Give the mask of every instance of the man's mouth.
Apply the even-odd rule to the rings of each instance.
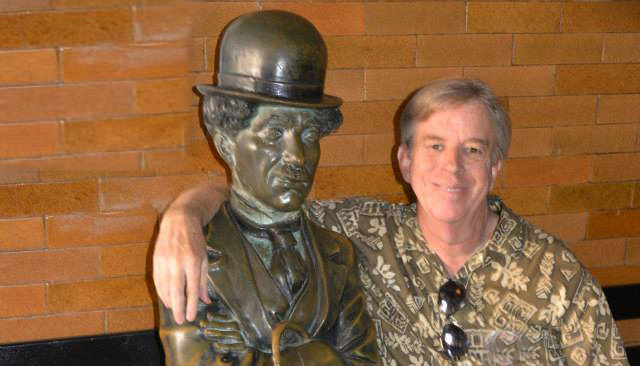
[[[452,186],[442,185],[434,183],[434,186],[440,190],[449,193],[458,193],[463,191],[465,187],[455,186],[456,185]]]

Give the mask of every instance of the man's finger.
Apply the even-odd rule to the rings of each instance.
[[[175,322],[178,324],[182,324],[185,320],[184,315],[185,298],[184,293],[184,277],[182,271],[173,271],[171,280],[170,289],[171,307]]]
[[[189,262],[185,265],[186,275],[186,281],[187,291],[186,295],[187,299],[186,308],[186,319],[189,321],[193,321],[195,318],[197,309],[197,305],[199,296],[200,282],[200,269],[197,265],[193,265],[193,264]]]
[[[199,296],[202,301],[207,304],[211,303],[208,293],[208,260],[206,255],[201,262],[200,285],[200,292]]]

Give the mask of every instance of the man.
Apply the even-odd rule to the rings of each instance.
[[[166,307],[161,306],[161,337],[169,365],[203,365],[215,362],[249,365],[371,365],[379,362],[375,346],[375,329],[365,309],[365,301],[359,283],[354,252],[351,243],[343,237],[317,226],[302,214],[301,207],[308,195],[319,159],[319,139],[337,128],[341,122],[340,99],[323,94],[326,52],[321,36],[309,22],[294,14],[278,11],[264,11],[241,16],[229,25],[221,41],[218,86],[197,85],[203,97],[203,117],[216,149],[231,171],[231,197],[205,227],[208,263],[202,265],[208,279],[208,294],[214,300],[198,304],[194,322],[183,325],[175,321]]]
[[[350,238],[359,252],[361,281],[367,300],[367,307],[377,326],[379,348],[385,365],[465,364],[488,365],[524,364],[529,365],[571,364],[576,365],[628,365],[621,341],[601,288],[563,243],[514,214],[499,199],[488,197],[507,154],[510,141],[510,120],[489,88],[481,82],[470,80],[443,80],[424,86],[410,98],[400,117],[401,142],[397,156],[403,179],[410,184],[418,202],[410,205],[359,198],[310,203],[306,209],[318,223]],[[161,236],[155,256],[156,273],[194,272],[198,267],[187,268],[179,264],[194,253],[202,253],[201,239],[194,238],[188,243],[171,242],[170,238]],[[217,200],[211,190],[201,189],[189,193]],[[208,217],[211,212],[189,210],[197,217]],[[177,248],[180,253],[172,257],[166,255],[168,248]],[[169,220],[161,229],[177,229]],[[177,289],[184,289],[184,283],[178,283]]]

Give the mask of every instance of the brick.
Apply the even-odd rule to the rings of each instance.
[[[511,188],[497,188],[493,190],[493,193],[501,198],[508,206],[510,208],[520,215],[530,215],[543,214],[548,213],[549,187],[515,187]]]
[[[582,264],[589,268],[594,267],[612,266],[624,264],[625,256],[625,239],[603,239],[601,240],[592,240],[575,242],[570,244],[569,247],[574,254],[575,254]]]
[[[59,133],[60,128],[58,123],[40,123],[36,124],[6,125],[0,125],[0,135],[2,138],[0,141],[0,158],[11,158],[50,155],[58,153],[60,149],[59,142],[60,138]]]
[[[626,258],[625,262],[628,264],[636,265],[640,264],[640,239],[636,238],[634,239],[630,239],[627,241],[626,254]]]
[[[45,50],[22,51],[0,52],[0,85],[5,84],[41,84],[54,82],[58,80],[58,68],[56,51],[53,49],[43,49]]]
[[[66,156],[64,157],[24,161],[22,165],[27,165],[39,171],[39,176],[42,181],[51,181],[70,180],[87,179],[101,177],[110,177],[137,176],[144,175],[140,168],[141,162],[140,152],[126,152],[124,153],[105,153],[97,155]]]
[[[50,0],[55,9],[88,8],[108,7],[130,5],[142,5],[165,4],[175,3],[178,0],[110,0],[106,2],[102,0]]]
[[[637,207],[636,208],[640,207],[640,182],[636,182],[636,184],[633,197],[633,207]]]
[[[101,210],[121,210],[144,209],[152,208],[158,211],[162,211],[169,202],[185,189],[206,180],[204,176],[187,175],[189,176],[170,176],[143,178],[122,178],[106,179],[100,183],[100,204]],[[224,177],[220,177],[218,181],[224,181]]]
[[[48,281],[65,281],[97,278],[99,271],[99,251],[95,248],[85,248],[83,249],[73,249],[23,252],[0,254],[0,267],[3,271],[3,275],[0,279],[0,285],[11,285],[24,284]]]
[[[637,284],[640,277],[640,266],[615,266],[613,267],[609,267],[593,268],[589,270],[592,274],[603,287],[624,285],[633,284]]]
[[[508,160],[505,169],[505,184],[508,186],[531,186],[555,184],[572,184],[585,183],[589,180],[591,156],[575,155],[577,156],[557,157],[531,158],[515,159]]]
[[[209,37],[217,39],[223,28],[235,18],[244,14],[259,10],[259,5],[254,2],[245,2],[236,1],[232,2],[202,2],[198,3],[192,2],[190,12],[191,22],[190,37]]]
[[[190,107],[192,95],[192,86],[189,78],[182,78],[178,79],[150,81],[138,82],[135,89],[136,97],[135,107],[138,112],[146,114],[181,112],[188,111]]]
[[[146,307],[142,308],[107,311],[107,322],[106,329],[108,333],[119,333],[153,329],[155,325],[154,307]]]
[[[640,319],[636,318],[634,319],[625,319],[616,321],[617,328],[621,337],[624,341],[624,344],[629,346],[636,345],[640,342]],[[638,284],[635,282],[631,284]]]
[[[162,42],[180,40],[185,40],[189,38],[192,22],[191,5],[184,3],[182,4],[147,6],[138,6],[133,8],[133,22],[132,26],[133,32],[133,39],[137,42]]]
[[[112,277],[134,275],[141,275],[151,271],[151,255],[152,251],[149,250],[149,243],[144,244],[139,244],[123,246],[107,247],[102,249],[101,256],[101,272],[103,276]]]
[[[640,31],[640,4],[632,2],[616,2],[614,3],[565,3],[563,14],[563,31],[568,32],[636,32]]]
[[[570,125],[576,125],[593,124],[595,121],[596,107],[597,101],[595,96],[544,96],[542,97],[517,97],[509,98],[509,113],[512,119],[513,127],[517,128],[524,127],[544,127]]]
[[[491,86],[496,95],[501,96],[526,96],[549,95],[554,93],[554,66],[510,66],[506,67],[473,67],[465,68],[464,73],[465,78],[479,79],[484,81]]]
[[[363,70],[329,70],[326,75],[325,86],[325,93],[331,95],[337,96],[343,99],[343,101],[361,101],[364,99],[365,77]]]
[[[29,218],[25,219],[18,219],[0,220],[0,252],[4,251],[15,250],[34,249],[44,247],[45,238],[44,233],[44,223],[42,218]]]
[[[595,153],[624,152],[630,152],[634,150],[637,138],[638,126],[634,125],[610,125],[608,126],[594,126],[593,131],[592,146],[591,151]]]
[[[0,216],[37,215],[43,214],[66,213],[81,211],[93,211],[97,209],[97,187],[95,182],[73,182],[67,183],[27,184],[0,186]]]
[[[558,3],[552,3],[490,2],[469,2],[467,9],[467,32],[474,33],[533,33],[558,32],[562,29],[560,24],[562,17],[562,5]]]
[[[131,83],[112,83],[108,84],[95,84],[64,86],[25,87],[0,89],[0,122],[35,121],[52,120],[58,118],[74,119],[85,118],[101,118],[126,115],[132,112],[133,107],[131,97],[133,93]]]
[[[319,166],[323,167],[328,166],[361,165],[364,161],[364,138],[360,135],[336,135],[324,137],[321,141],[321,156]]]
[[[0,343],[9,343],[75,337],[99,334],[104,332],[104,312],[92,312],[90,313],[66,314],[26,318],[10,319],[4,319],[0,320],[0,327],[4,330],[0,334]]]
[[[595,94],[600,93],[604,94],[627,93],[637,93],[640,89],[640,64],[598,64],[594,65],[559,65],[556,69],[556,92],[559,94]]]
[[[394,164],[397,159],[395,146],[396,144],[396,139],[394,133],[387,133],[383,134],[364,135],[364,164]]]
[[[109,153],[97,155],[68,156],[33,159],[27,159],[0,161],[0,184],[13,183],[23,183],[41,181],[54,181],[86,179],[100,177],[123,176],[139,176],[143,174],[140,168],[140,153]]]
[[[411,92],[429,82],[441,79],[461,77],[462,73],[461,68],[414,68],[408,69],[374,69],[366,70],[366,100],[373,100],[405,99]]]
[[[302,3],[280,2],[264,3],[263,10],[273,10],[271,9],[284,10],[298,14],[310,21],[319,31],[322,35],[344,35],[365,34],[365,11],[363,8],[363,4],[355,2],[333,3],[326,3],[308,2]]]
[[[199,109],[198,107],[192,107],[190,113],[190,117],[187,124],[185,133],[186,137],[186,140],[190,143],[197,141],[207,141],[208,135],[204,126],[200,118]]]
[[[417,66],[424,66],[439,67],[446,66],[483,66],[508,65],[511,63],[512,43],[512,35],[488,34],[461,34],[459,35],[446,35],[418,36],[417,55]]]
[[[50,8],[50,0],[6,0],[1,2],[0,3],[0,12],[22,11],[45,10]]]
[[[402,185],[396,181],[393,168],[389,165],[376,165],[372,166],[334,167],[319,168],[316,174],[314,194],[317,199],[323,199],[339,197],[382,195],[403,193]]]
[[[68,82],[78,82],[112,80],[144,79],[182,76],[188,74],[188,50],[186,42],[181,43],[176,42],[172,43],[127,45],[114,45],[64,48],[62,52],[62,59],[63,81]]]
[[[603,95],[599,97],[599,106],[597,120],[598,123],[636,123],[640,122],[640,94],[630,94],[628,95]]]
[[[621,62],[625,63],[640,62],[640,34],[604,34],[604,41],[603,62]]]
[[[461,2],[411,2],[383,3],[367,2],[365,6],[365,21],[367,34],[420,34],[443,33],[463,33],[465,29],[465,5]]]
[[[553,129],[553,153],[557,155],[568,154],[574,154],[587,153],[591,151],[594,129],[590,126],[577,126],[575,127],[559,127]]]
[[[526,218],[535,225],[558,238],[565,241],[585,240],[585,232],[587,224],[587,213],[574,213],[572,214],[559,214],[535,216],[530,216]]]
[[[145,168],[146,172],[152,175],[168,175],[198,173],[204,173],[225,174],[225,163],[212,150],[207,140],[192,141],[185,149],[177,149],[145,152]]]
[[[517,34],[514,37],[514,64],[562,64],[585,63],[595,63],[601,61],[603,45],[603,36],[598,34]]]
[[[165,115],[96,121],[64,123],[63,128],[63,142],[64,150],[69,152],[107,151],[180,146],[184,144],[184,130],[189,114],[174,114],[172,115]]]
[[[100,280],[57,284],[51,285],[49,289],[49,307],[52,312],[70,312],[105,309],[122,308],[150,305],[152,302],[147,282],[144,276],[130,277]]]
[[[521,157],[544,156],[550,155],[551,151],[551,129],[547,128],[518,128],[512,130],[512,140],[509,153],[509,157]]]
[[[339,134],[363,134],[386,133],[390,133],[394,131],[394,117],[399,108],[401,101],[375,101],[373,102],[368,102],[344,103],[341,108],[344,117],[342,125],[337,132]]]
[[[623,181],[628,180],[640,179],[640,153],[621,153],[615,154],[597,155],[593,156],[593,172],[592,181],[597,182]]]
[[[626,210],[600,211],[591,212],[590,215],[587,233],[587,237],[594,239],[600,238],[629,237],[640,236],[640,225],[637,224],[640,222],[640,210],[634,209],[628,209]]]
[[[333,69],[346,68],[379,67],[390,67],[415,66],[415,58],[416,40],[414,36],[335,36],[324,39],[327,45],[328,59],[328,67]]]
[[[552,186],[551,190],[549,207],[551,212],[557,213],[576,212],[587,211],[597,209],[605,209],[628,208],[631,204],[631,199],[634,187],[632,183],[601,183],[599,184],[584,184],[568,186]]]
[[[126,42],[130,40],[131,19],[128,9],[110,9],[108,10],[60,12],[31,12],[0,14],[0,43],[5,47],[39,47],[95,44],[103,42]]]
[[[158,215],[153,211],[142,211],[138,212],[121,212],[51,216],[47,217],[47,235],[49,248],[57,248],[135,243],[149,242],[153,236]]]
[[[45,285],[41,284],[39,285],[18,286],[8,287],[0,287],[0,318],[15,317],[30,316],[40,314],[46,312],[46,292]]]
[[[190,38],[188,42],[189,48],[189,71],[203,71],[207,70],[207,55],[206,38],[202,37],[196,38]]]

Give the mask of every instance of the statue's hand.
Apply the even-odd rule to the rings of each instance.
[[[340,366],[345,364],[340,354],[331,346],[322,340],[313,339],[306,343],[297,347],[289,348],[281,352],[281,365],[284,366],[288,365],[311,366]]]
[[[171,309],[176,324],[182,324],[185,319],[185,280],[186,282],[186,318],[190,321],[195,320],[198,298],[206,303],[210,303],[207,291],[207,264],[206,245],[200,224],[201,220],[180,206],[176,207],[172,204],[163,215],[155,245],[153,260],[153,273],[154,283],[160,299],[166,307]]]
[[[202,333],[207,340],[211,341],[212,344],[217,353],[231,353],[240,354],[245,352],[247,348],[245,344],[237,322],[229,315],[224,315],[218,314],[212,315],[207,315],[207,320],[200,321],[200,326]]]

